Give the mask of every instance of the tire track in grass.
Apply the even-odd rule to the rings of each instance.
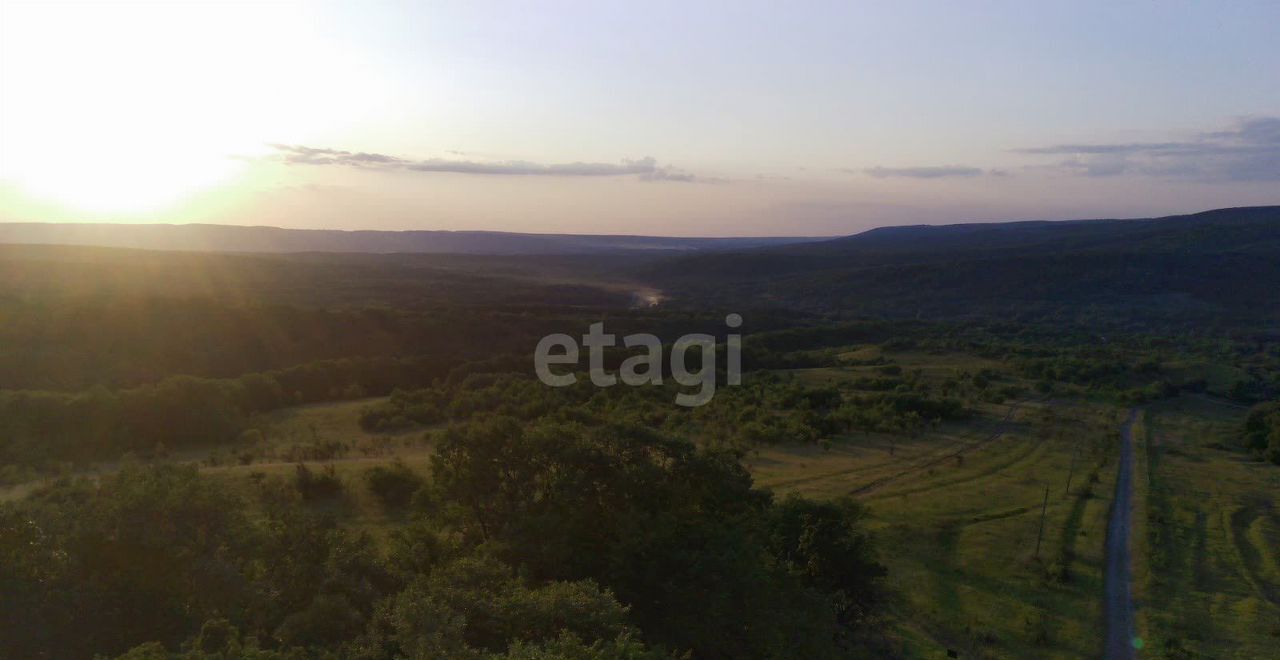
[[[959,449],[928,460],[911,465],[900,471],[871,481],[850,491],[851,496],[865,495],[901,478],[941,464],[971,451],[987,445],[1001,438],[1008,430],[1017,411],[1024,401],[1018,401],[1011,405],[1008,411],[1002,419],[997,422],[996,429],[986,438]]]
[[[1208,515],[1201,508],[1195,508],[1194,535],[1195,542],[1194,547],[1193,571],[1195,590],[1205,592],[1212,590],[1212,571],[1210,564],[1208,545],[1209,532],[1208,527]]]
[[[1250,585],[1258,598],[1280,608],[1280,587],[1267,580],[1265,563],[1267,548],[1256,545],[1252,537],[1266,539],[1260,526],[1265,522],[1264,516],[1265,510],[1257,506],[1243,506],[1235,509],[1228,517],[1228,530],[1235,557],[1240,567],[1242,576]]]
[[[1034,463],[1047,451],[1044,443],[1027,441],[1008,449],[1012,457],[1000,462],[984,466],[975,471],[962,474],[952,478],[898,490],[878,490],[865,497],[870,500],[913,495],[930,492],[943,488],[952,488],[990,477],[1010,470],[1023,464]]]
[[[769,488],[791,487],[841,477],[846,477],[860,473],[875,471],[891,467],[896,463],[914,460],[921,460],[920,456],[896,460],[890,459],[883,462],[869,465],[860,465],[824,473],[791,478],[785,480],[769,482]],[[970,443],[962,438],[958,438],[948,443],[946,447],[932,449],[922,452],[924,461],[935,455],[940,451],[948,451],[959,445],[966,446]]]
[[[973,516],[967,521],[966,526],[1010,518],[1027,514],[1032,511],[1035,507],[1027,506],[1021,506],[994,512],[980,514]]]

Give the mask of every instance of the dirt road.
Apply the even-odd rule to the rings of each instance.
[[[1108,660],[1129,660],[1135,658],[1134,635],[1134,614],[1131,590],[1131,568],[1130,543],[1133,479],[1133,430],[1140,411],[1133,408],[1122,430],[1120,458],[1115,493],[1109,520],[1106,542],[1105,597],[1104,607],[1107,631],[1104,657]]]

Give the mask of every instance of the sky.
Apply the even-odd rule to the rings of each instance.
[[[0,221],[209,223],[340,229],[452,229],[695,236],[844,235],[883,225],[1036,219],[1139,217],[1280,202],[1280,2],[788,2],[719,1],[577,2],[280,2],[210,1],[86,2],[0,0]]]

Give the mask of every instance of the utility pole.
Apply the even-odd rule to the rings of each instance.
[[[1039,559],[1039,554],[1043,535],[1045,520],[1045,516],[1047,508],[1047,503],[1049,495],[1049,486],[1046,484],[1042,506],[1042,510],[1035,554],[1035,558]]]
[[[1074,446],[1068,477],[1066,483],[1066,487],[1064,491],[1064,496],[1069,496],[1070,487],[1074,471],[1076,467],[1079,450],[1079,446],[1077,442]]]

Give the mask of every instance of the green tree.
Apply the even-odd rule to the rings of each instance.
[[[385,508],[392,510],[403,509],[409,504],[415,493],[423,484],[424,479],[398,459],[389,466],[375,466],[364,472],[364,480],[370,491],[375,495]]]

